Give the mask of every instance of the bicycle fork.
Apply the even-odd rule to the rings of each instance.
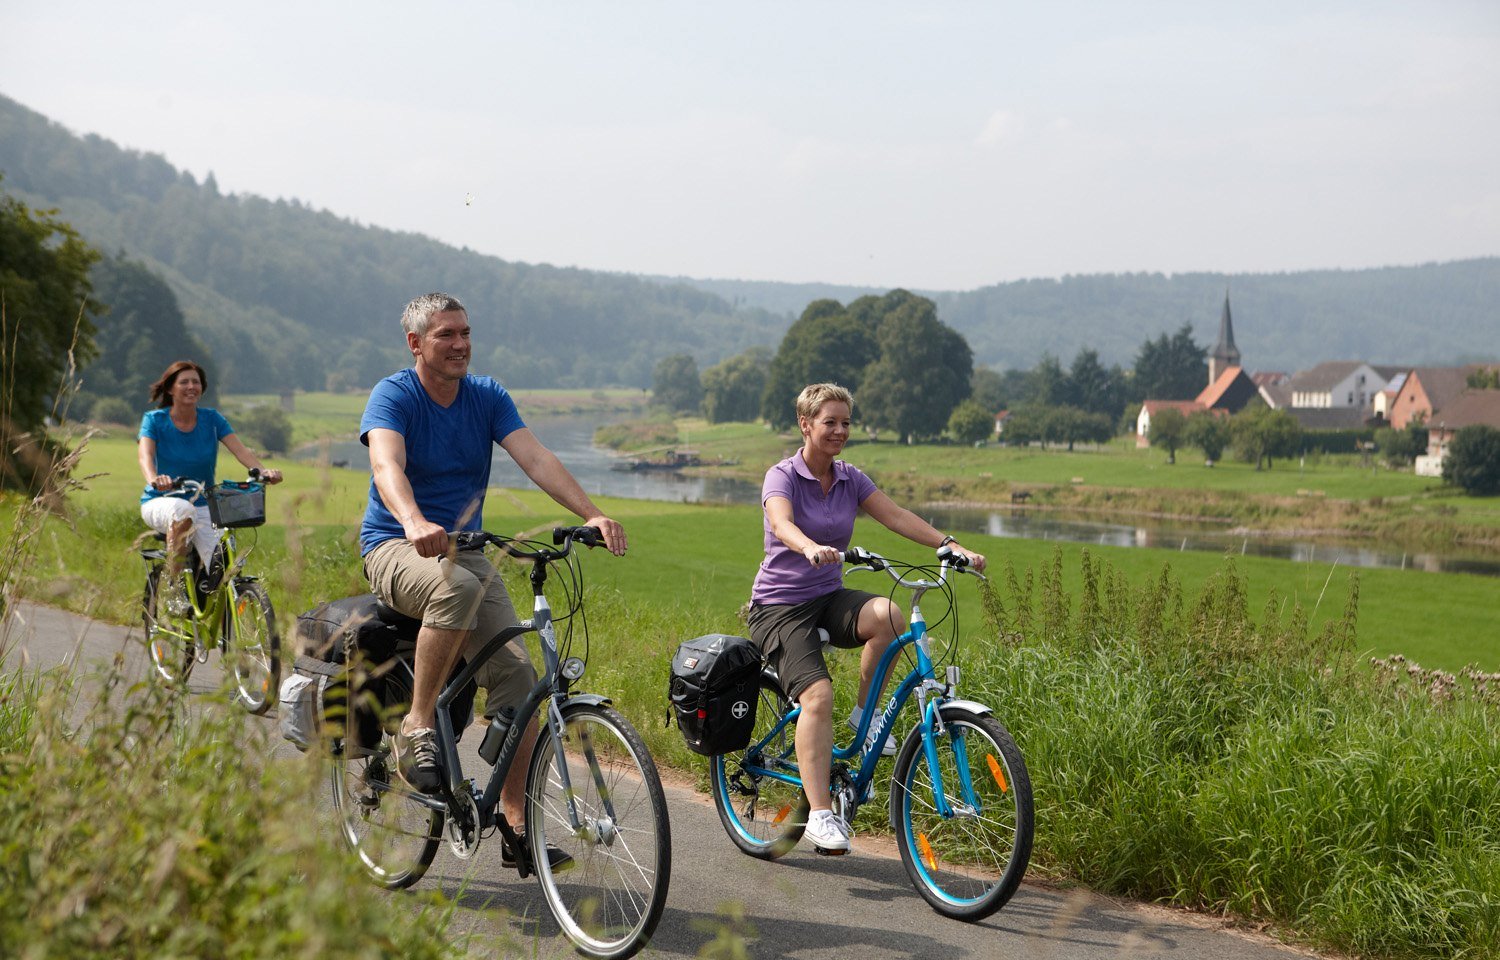
[[[612,845],[618,835],[616,811],[587,728],[581,725],[577,733],[579,745],[595,783],[604,808],[603,817],[587,819],[580,814],[576,792],[573,788],[563,740],[564,722],[557,696],[547,699],[548,734],[552,742],[555,769],[566,801],[568,824],[575,836],[594,844]],[[550,615],[550,606],[544,594],[538,593],[534,601],[534,622],[540,623],[539,633],[548,670],[555,676],[560,666],[555,631]]]

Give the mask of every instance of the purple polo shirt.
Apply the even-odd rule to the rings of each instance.
[[[860,504],[878,488],[861,470],[839,459],[833,462],[834,483],[827,495],[804,462],[800,449],[768,470],[762,488],[762,505],[773,496],[785,497],[791,504],[794,523],[814,542],[848,550]],[[829,564],[814,568],[802,554],[792,551],[774,535],[768,518],[763,515],[765,557],[753,582],[752,601],[758,604],[797,604],[832,592],[842,586],[843,564]]]

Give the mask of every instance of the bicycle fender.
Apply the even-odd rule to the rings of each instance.
[[[953,708],[979,716],[986,716],[993,713],[992,708],[984,704],[975,701],[964,699],[955,699],[944,702],[939,706],[943,709]]]
[[[612,703],[612,699],[601,695],[585,693],[570,694],[562,708],[565,712],[572,705],[587,706],[604,706]]]

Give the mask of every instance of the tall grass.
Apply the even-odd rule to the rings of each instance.
[[[266,725],[249,725],[228,703],[197,701],[191,713],[179,693],[149,682],[131,685],[116,664],[100,677],[9,674],[0,682],[0,781],[0,819],[16,828],[0,832],[0,955],[31,960],[93,956],[154,958],[171,957],[443,958],[462,955],[446,933],[448,915],[438,903],[417,909],[369,885],[314,816],[314,770],[312,764],[267,763]]]
[[[1300,939],[1362,955],[1401,957],[1492,957],[1500,955],[1500,712],[1479,674],[1434,697],[1420,678],[1357,670],[1353,651],[1359,591],[1352,577],[1343,615],[1317,632],[1307,630],[1308,612],[1273,599],[1253,618],[1242,578],[1231,563],[1188,604],[1168,570],[1154,583],[1133,589],[1085,554],[1081,597],[1057,597],[1057,578],[1044,574],[1035,598],[1013,584],[989,604],[997,620],[965,657],[970,695],[994,705],[1024,749],[1036,794],[1038,829],[1035,862],[1041,871],[1103,890],[1271,922]]]

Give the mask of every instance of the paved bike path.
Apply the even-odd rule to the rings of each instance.
[[[740,854],[729,841],[708,798],[692,789],[689,778],[668,773],[667,791],[673,837],[673,870],[667,906],[653,942],[640,956],[665,960],[695,957],[726,922],[725,903],[742,904],[749,957],[756,959],[836,960],[845,957],[867,960],[1030,958],[1077,960],[1130,957],[1282,960],[1309,955],[1180,911],[1111,900],[1085,891],[1056,891],[1026,883],[1001,912],[975,925],[948,920],[934,913],[911,887],[890,840],[857,836],[852,856],[819,857],[804,845],[769,864]],[[499,843],[489,842],[469,862],[459,861],[444,845],[427,876],[411,892],[391,895],[418,907],[416,894],[438,890],[459,901],[453,924],[458,931],[475,933],[474,955],[495,956],[495,937],[505,937],[523,955],[545,958],[577,956],[548,913],[536,882],[499,866]],[[148,666],[138,630],[102,623],[31,602],[17,605],[3,642],[6,670],[25,662],[40,670],[65,663],[89,666],[123,654],[130,673],[144,675]],[[218,656],[214,655],[192,675],[193,689],[218,689]],[[461,743],[466,771],[486,770],[473,752],[479,737],[471,734]],[[247,718],[248,722],[275,723],[270,718]]]

